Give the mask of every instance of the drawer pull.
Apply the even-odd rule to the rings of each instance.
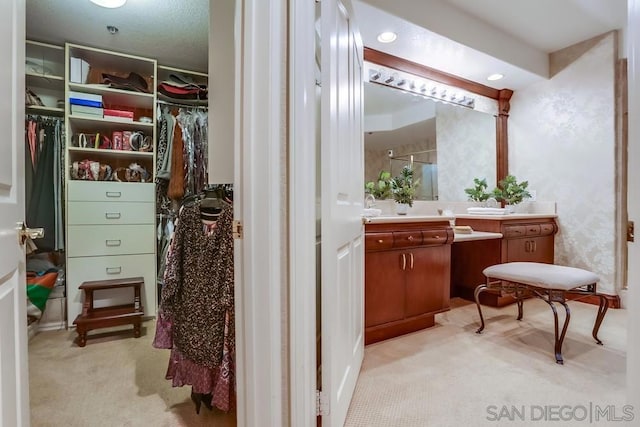
[[[382,244],[384,242],[383,239],[379,239],[378,242],[378,243]]]
[[[106,270],[106,274],[111,275],[116,274],[120,274],[122,270],[122,268],[120,267],[107,267]]]
[[[119,246],[121,245],[121,240],[106,240],[105,242],[106,246],[110,247]]]
[[[113,192],[107,191],[106,193],[106,197],[114,198],[118,198],[121,197],[122,193],[120,192]]]
[[[441,237],[439,235],[435,235],[434,238],[434,239],[438,239]]]
[[[414,239],[414,237],[412,236],[408,236],[407,239],[409,241],[413,241]]]
[[[108,213],[108,211],[105,215],[106,219],[120,219],[121,217],[121,213],[117,212],[113,213]]]

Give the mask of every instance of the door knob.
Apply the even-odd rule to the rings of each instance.
[[[24,245],[27,239],[27,238],[34,239],[44,238],[44,228],[27,228],[24,222],[17,222],[17,235],[18,241],[20,245]]]

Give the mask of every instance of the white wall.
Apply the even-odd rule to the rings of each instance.
[[[599,275],[601,289],[608,293],[616,293],[615,272],[615,116],[615,62],[617,58],[617,39],[612,32],[581,55],[565,55],[574,58],[550,79],[513,93],[509,123],[509,171],[520,180],[529,180],[531,190],[536,190],[538,200],[557,201],[559,232],[556,238],[556,263],[589,269]]]

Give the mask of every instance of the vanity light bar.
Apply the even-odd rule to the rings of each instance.
[[[453,104],[473,109],[475,106],[475,99],[468,94],[459,89],[447,85],[443,85],[434,81],[422,78],[406,73],[382,67],[377,67],[373,64],[365,63],[365,72],[368,77],[369,82],[375,83],[398,88],[411,93],[418,94],[439,101]]]

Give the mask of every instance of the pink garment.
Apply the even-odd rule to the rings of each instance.
[[[159,312],[157,317],[156,330],[153,346],[160,349],[171,349],[170,357],[165,379],[172,380],[172,387],[181,387],[187,385],[191,385],[194,393],[212,394],[212,405],[221,410],[227,412],[235,408],[235,380],[234,376],[235,368],[235,355],[229,345],[228,335],[232,316],[228,310],[225,315],[225,335],[222,360],[221,364],[218,368],[212,369],[198,364],[185,357],[177,348],[173,347],[172,338],[172,321],[165,313]]]

